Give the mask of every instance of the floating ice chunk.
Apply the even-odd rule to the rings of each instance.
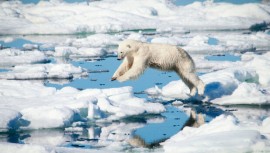
[[[45,44],[41,44],[39,47],[39,50],[44,51],[51,51],[55,49],[55,44],[53,43],[43,43]],[[54,40],[53,38],[52,40]],[[55,39],[55,41],[56,41],[56,40]]]
[[[83,47],[79,48],[73,47],[65,47],[67,46],[63,47],[59,46],[57,47],[55,47],[55,53],[52,55],[59,57],[89,57],[89,56],[91,57],[102,56],[106,54],[106,50],[102,48],[91,48]]]
[[[22,114],[22,119],[29,124],[24,127],[28,129],[37,128],[50,128],[61,127],[69,125],[73,121],[80,119],[78,108],[87,108],[88,101],[84,100],[78,100],[74,99],[74,95],[66,92],[62,92],[57,93],[56,89],[47,87],[40,83],[34,83],[26,81],[13,81],[1,80],[0,83],[1,88],[0,103],[0,109],[7,109],[12,108]],[[17,128],[15,126],[11,128]]]
[[[87,56],[93,57],[102,56],[106,55],[107,51],[105,49],[101,48],[88,48],[82,47],[78,49],[77,53],[75,53],[72,55],[71,56],[71,57],[82,56],[82,57]]]
[[[10,37],[8,37],[4,39],[4,42],[7,43],[14,41],[14,38]]]
[[[109,46],[118,45],[119,41],[124,37],[120,35],[101,34],[94,34],[92,35],[91,35],[86,38],[77,39],[73,40],[70,40],[72,45],[72,46],[79,47],[97,47],[104,47]]]
[[[53,107],[47,106],[49,107],[44,106],[43,107],[39,107],[35,108],[34,107],[25,109],[21,111],[22,115],[23,115],[22,118],[26,120],[31,122],[29,126],[26,128],[36,129],[49,128],[53,128],[70,126],[72,122],[76,121],[80,119],[80,117],[76,111],[69,108],[61,108]]]
[[[33,50],[38,49],[38,45],[36,44],[24,44],[23,47],[24,50]]]
[[[98,100],[97,105],[103,112],[112,114],[109,119],[116,119],[134,115],[137,115],[147,113],[152,113],[156,114],[165,111],[165,109],[163,105],[158,103],[151,103],[147,102],[143,99],[139,98],[133,96],[132,92],[132,88],[128,87],[123,87],[125,88],[119,88],[103,89],[103,93],[108,97],[99,97]]]
[[[72,53],[77,52],[77,48],[75,47],[60,46],[56,46],[58,47],[55,47],[55,51],[54,56],[61,57],[69,57]]]
[[[158,103],[148,103],[143,99],[134,97],[131,93],[124,93],[126,94],[122,94],[111,96],[109,98],[111,106],[112,105],[118,106],[121,110],[120,112],[115,112],[116,114],[120,113],[120,115],[123,114],[126,116],[136,115],[146,113],[150,113],[156,114],[165,111],[165,109],[163,105]]]
[[[61,153],[75,153],[73,152],[80,153],[87,153],[90,151],[87,149],[76,148],[64,147],[49,147],[45,145],[46,146],[31,144],[24,144],[6,143],[0,143],[1,153],[11,153],[9,152],[16,153],[31,153],[29,152],[37,153],[50,153],[54,152]],[[109,153],[107,152],[116,153],[120,153],[118,152],[110,150],[112,149],[107,149],[101,150],[91,149],[91,152],[98,153]]]
[[[22,51],[17,49],[9,48],[7,49],[0,50],[0,57],[1,55],[0,65],[1,67],[12,66],[22,64],[28,64],[39,63],[43,63],[48,61],[47,57],[42,52],[38,51]]]
[[[205,91],[205,95],[207,98],[207,100],[212,100],[223,96],[232,94],[234,90],[238,87],[240,81],[251,80],[255,80],[257,75],[255,71],[250,71],[243,69],[225,69],[223,70],[222,70],[206,74],[202,76],[201,77],[205,84],[206,84]],[[173,81],[167,85],[162,88],[162,95],[166,97],[176,97],[180,98],[185,99],[189,98],[189,90],[187,86],[181,81]]]
[[[247,34],[239,33],[232,33],[228,34],[222,33],[218,33],[214,34],[214,37],[219,40],[219,44],[221,44],[227,47],[227,50],[244,51],[249,50],[251,51],[256,49],[257,50],[262,50],[269,49],[269,47],[270,35],[265,32],[258,32],[254,33]]]
[[[59,90],[50,87],[46,87],[41,83],[35,83],[27,81],[0,80],[0,109],[8,109],[12,108],[17,112],[22,114],[21,118],[29,124],[19,128],[28,129],[53,128],[70,126],[75,121],[85,121],[83,117],[87,117],[90,119],[100,119],[100,121],[109,119],[115,119],[117,120],[121,118],[133,115],[159,113],[165,111],[164,105],[157,103],[152,103],[148,102],[143,99],[135,97],[131,87],[127,87],[106,89],[89,89],[81,91],[71,87],[66,87]],[[6,127],[6,123],[9,119],[13,121],[13,117],[7,117],[7,121],[2,121],[1,126]],[[10,128],[17,128],[15,125]]]
[[[176,150],[179,152],[215,152],[219,150],[223,150],[223,152],[230,152],[236,149],[240,152],[249,152],[264,151],[265,149],[270,147],[266,140],[262,138],[262,136],[259,131],[253,130],[249,130],[237,124],[237,122],[235,118],[231,116],[226,116],[222,115],[212,120],[209,124],[205,124],[197,128],[186,127],[180,132],[166,141],[162,144],[165,152],[172,152]]]
[[[55,152],[64,153],[75,153],[73,152],[80,153],[89,153],[89,149],[74,148],[66,147],[58,147],[54,149]],[[114,153],[119,153],[119,151],[114,151],[111,149],[92,149],[91,147],[91,152],[96,153],[109,153],[107,152]],[[99,145],[98,147],[100,147]]]
[[[102,89],[102,92],[107,96],[117,95],[125,93],[132,93],[133,90],[132,87],[128,86],[127,87],[115,88]]]
[[[245,59],[246,58],[249,58],[245,56],[251,56],[250,59],[253,59],[249,62],[247,62],[245,66],[249,68],[255,69],[257,74],[259,75],[259,83],[264,86],[270,86],[270,79],[269,75],[270,63],[270,52],[268,52],[263,55],[251,55],[247,54],[243,55]]]
[[[222,105],[237,104],[266,104],[270,103],[270,93],[269,93],[264,89],[254,83],[249,83],[243,82],[235,89],[231,95],[225,96],[212,100],[212,102],[218,104]]]
[[[220,53],[236,51],[240,52],[241,51],[247,51],[254,50],[254,48],[252,44],[250,44],[243,42],[239,42],[239,41],[234,44],[231,43],[231,40],[226,40],[226,42],[227,44],[220,43],[215,45],[210,44],[209,42],[211,37],[200,35],[198,35],[194,37],[187,43],[187,45],[182,48],[190,52],[201,53],[216,53],[214,54]]]
[[[164,26],[166,27],[158,27],[156,30],[157,32],[162,33],[172,33],[170,32],[177,33],[186,33],[189,31],[182,27],[168,27]]]
[[[86,76],[88,75],[85,69],[83,69],[80,67],[76,67],[70,64],[37,64],[33,65],[24,65],[16,66],[10,71],[2,73],[0,73],[0,78],[5,79],[14,79],[14,80],[18,79],[22,80],[35,79],[69,79],[78,76]]]
[[[139,33],[132,33],[126,38],[128,39],[140,41],[145,42],[147,42],[147,38],[141,34]]]
[[[16,153],[24,153],[28,152],[43,153],[49,153],[52,151],[48,151],[44,146],[28,144],[23,144],[7,143],[0,143],[1,151],[3,153],[11,153],[9,152]]]
[[[18,81],[4,80],[0,80],[0,86],[1,86],[0,90],[1,94],[0,96],[4,98],[0,98],[1,104],[2,105],[9,102],[11,103],[14,102],[14,104],[17,102],[12,100],[10,102],[8,99],[8,97],[13,99],[14,97],[14,100],[17,98],[15,97],[25,98],[29,98],[38,96],[42,97],[43,96],[49,96],[55,93],[56,91],[56,89],[47,87],[47,88],[42,84],[41,83],[37,83],[25,81]],[[9,107],[14,109],[21,108],[25,108],[23,107],[16,107],[16,105],[13,106],[15,107]],[[2,100],[5,99],[6,101]]]
[[[221,70],[205,74],[200,77],[206,85],[205,90],[204,96],[207,97],[203,100],[212,102],[218,104],[268,104],[270,100],[269,99],[269,86],[268,82],[269,78],[267,74],[269,68],[270,70],[268,54],[256,55],[252,54],[251,57],[245,57],[245,60],[237,66],[237,65],[233,68],[228,68]],[[189,90],[187,86],[180,80],[178,81],[173,81],[168,84],[161,89],[152,88],[145,91],[150,95],[153,94],[162,98],[171,98],[190,99]],[[242,100],[249,96],[248,100]]]

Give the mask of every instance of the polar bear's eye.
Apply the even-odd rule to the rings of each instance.
[[[119,52],[122,53],[124,52]]]
[[[131,46],[129,45],[126,46],[129,48],[131,48]]]

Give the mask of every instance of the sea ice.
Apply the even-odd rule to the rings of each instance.
[[[121,35],[114,34],[116,35],[108,34],[95,34],[88,36],[85,38],[75,39],[71,39],[66,42],[70,42],[71,45],[77,47],[86,47],[97,48],[111,46],[118,45],[119,41],[124,37]]]
[[[28,64],[43,63],[48,61],[48,60],[44,53],[43,53],[39,51],[22,51],[18,49],[12,48],[8,48],[6,49],[0,50],[0,54],[1,58],[0,63],[0,67],[8,67],[21,64]]]
[[[6,143],[0,143],[1,153],[27,153],[31,152],[36,153],[50,153],[54,152],[61,153],[75,153],[73,152],[80,153],[86,153],[90,151],[86,149],[73,148],[63,147],[49,147],[40,145],[28,144],[24,144]],[[91,149],[91,152],[96,153],[106,153],[110,152],[113,153],[117,153],[117,152],[110,150],[103,150]]]
[[[21,80],[38,79],[70,79],[74,77],[82,76],[86,76],[88,75],[85,69],[84,69],[80,67],[76,67],[70,64],[53,64],[49,63],[51,64],[45,64],[25,65],[18,65],[12,68],[11,67],[11,71],[5,72],[0,73],[0,78],[3,79]]]
[[[78,48],[74,47],[60,46],[56,46],[55,49],[55,53],[53,53],[54,56],[59,57],[68,57],[72,58],[81,57],[93,57],[102,56],[106,55],[107,51],[105,49],[101,48],[90,48],[84,47]]]
[[[39,46],[36,44],[24,44],[23,47],[24,50],[33,50],[38,49]]]
[[[269,86],[269,80],[268,69],[270,69],[269,62],[269,52],[262,55],[258,55],[252,54],[247,53],[242,56],[242,63],[239,63],[239,65],[232,68],[228,68],[205,74],[200,76],[206,85],[204,94],[206,98],[203,100],[222,105],[231,104],[268,104],[270,95]],[[164,98],[171,98],[190,99],[189,91],[185,84],[180,80],[178,81],[173,81],[166,85],[162,89],[156,88],[158,87],[147,89],[146,92],[155,96],[160,96]],[[244,97],[249,97],[248,100],[243,100]]]
[[[9,111],[9,113],[3,114],[3,118],[0,125],[2,130],[15,129],[21,126],[21,128],[28,129],[53,128],[70,126],[75,121],[85,121],[85,116],[92,120],[96,119],[105,120],[115,120],[128,116],[149,113],[159,113],[165,111],[164,105],[157,103],[150,103],[143,99],[134,97],[131,87],[100,89],[88,89],[81,91],[71,87],[65,87],[60,90],[50,87],[45,87],[42,83],[26,81],[4,80],[0,80],[0,109],[6,110],[12,109],[15,111]],[[15,124],[18,119],[21,119],[29,124],[19,122],[19,125]],[[88,110],[88,114],[84,114],[86,109]]]
[[[248,127],[243,127],[237,123],[237,118],[231,116],[222,115],[212,120],[210,123],[203,125],[198,128],[186,127],[180,132],[164,142],[162,145],[166,153],[167,152],[173,152],[177,149],[177,152],[215,152],[219,151],[226,152],[235,152],[233,151],[242,152],[263,152],[270,149],[269,139],[264,139],[262,135],[259,130],[255,130],[247,128]]]
[[[122,0],[117,2],[109,0],[104,1],[97,1],[89,3],[67,3],[63,1],[56,3],[52,1],[41,1],[37,4],[23,4],[19,1],[5,1],[0,3],[0,16],[1,20],[0,29],[0,33],[5,34],[59,34],[107,32],[117,32],[126,30],[143,29],[170,29],[174,30],[173,27],[180,27],[175,30],[178,31],[181,29],[199,29],[203,30],[224,29],[247,29],[256,24],[265,22],[269,22],[269,5],[252,3],[239,5],[224,3],[200,2],[195,2],[189,5],[183,6],[176,6],[168,1],[150,0],[146,2],[142,1]]]

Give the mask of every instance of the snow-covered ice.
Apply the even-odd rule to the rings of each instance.
[[[61,46],[57,46],[56,48],[55,46],[55,52],[53,54],[54,56],[59,57],[68,57],[72,58],[81,57],[93,57],[102,56],[106,55],[107,51],[105,49],[101,48],[90,48],[82,47],[77,49],[76,47]]]
[[[31,4],[25,5],[18,1],[13,1],[1,2],[0,8],[0,16],[1,20],[0,29],[0,33],[5,34],[61,34],[80,33],[103,32],[117,32],[126,30],[141,29],[166,29],[174,27],[181,27],[187,29],[209,29],[247,29],[256,23],[269,22],[270,20],[269,9],[270,11],[269,5],[252,3],[240,5],[225,3],[195,2],[186,6],[176,6],[168,1],[150,0],[146,2],[143,1],[122,0],[117,2],[110,0],[100,1],[88,3],[76,3],[72,4],[63,2],[59,3],[48,1],[40,1],[37,5]]]
[[[255,130],[238,124],[236,117],[222,115],[212,120],[210,123],[201,126],[201,127],[197,128],[187,127],[177,134],[168,140],[163,143],[162,144],[164,148],[165,152],[173,152],[177,149],[177,152],[221,152],[254,152],[262,152],[270,150],[270,145],[269,140],[263,138],[263,133],[259,129]]]
[[[118,44],[123,37],[122,35],[116,35],[118,34],[113,35],[109,34],[95,34],[91,35],[86,37],[87,38],[74,39],[70,39],[65,42],[69,42],[72,46],[79,47],[94,47],[98,48],[101,47],[105,47],[109,46],[118,45]]]
[[[97,119],[115,120],[121,118],[133,115],[148,113],[159,113],[165,111],[164,106],[158,103],[150,103],[143,99],[134,97],[133,92],[131,87],[127,87],[107,89],[88,89],[81,91],[71,87],[65,87],[60,90],[50,87],[46,87],[42,84],[37,82],[35,83],[27,81],[18,81],[0,80],[0,108],[4,110],[7,109],[7,114],[1,121],[1,129],[11,129],[16,128],[21,125],[14,124],[20,119],[24,119],[23,127],[29,129],[52,128],[69,126],[75,121],[81,121],[85,120],[83,117],[83,109],[88,109],[88,118],[91,119],[98,117]],[[14,111],[8,111],[11,107]],[[100,114],[104,114],[106,116],[98,115]],[[94,110],[92,104],[95,109]]]
[[[23,144],[5,143],[0,143],[1,151],[1,153],[11,153],[9,152],[16,153],[25,153],[29,152],[38,153],[49,153],[53,152],[64,153],[75,153],[73,152],[80,153],[85,153],[89,152],[89,150],[85,149],[74,148],[62,147],[58,147],[52,148],[40,145],[27,144]],[[93,149],[91,151],[93,153],[107,153],[108,151],[112,153],[118,153],[115,151],[109,150],[105,150]]]
[[[18,80],[22,80],[41,79],[69,79],[82,76],[87,76],[87,70],[83,69],[80,67],[76,67],[70,64],[53,64],[49,63],[51,64],[45,64],[25,65],[18,65],[14,67],[9,71],[0,73],[0,77],[1,79]]]
[[[0,50],[0,54],[1,58],[0,63],[0,67],[8,67],[21,64],[31,64],[48,62],[48,58],[46,57],[44,53],[41,52],[36,50],[37,51],[22,51],[18,49],[12,48],[8,48],[6,49]]]
[[[270,69],[269,62],[270,53],[266,53],[262,55],[256,55],[251,53],[247,53],[242,55],[242,59],[241,63],[237,66],[227,68],[213,72],[205,74],[200,76],[206,85],[206,89],[205,94],[206,98],[203,100],[222,105],[235,104],[269,104],[270,100],[269,81],[269,74],[268,70]],[[183,82],[181,80],[177,81],[173,81],[166,85],[160,89],[158,87],[150,88],[145,91],[151,95],[160,96],[164,98],[171,98],[190,99],[189,90]]]

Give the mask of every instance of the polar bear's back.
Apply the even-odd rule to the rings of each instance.
[[[176,46],[164,44],[150,44],[146,43],[143,45],[146,45],[148,49],[149,64],[151,67],[158,68],[164,70],[171,70],[176,66],[174,65],[180,62],[180,60],[184,60],[184,58],[182,57],[189,58],[190,58],[189,56],[187,57],[187,53],[182,49]]]

